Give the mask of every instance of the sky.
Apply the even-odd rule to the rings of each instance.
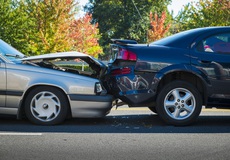
[[[182,9],[183,5],[189,4],[188,3],[193,1],[197,2],[199,0],[172,0],[172,2],[170,6],[168,7],[170,11],[174,10],[173,11],[175,17],[181,9]],[[78,0],[78,2],[79,2],[81,6],[83,6],[89,1],[87,0]],[[81,10],[80,15],[82,15],[85,13],[82,11]]]
[[[191,2],[198,2],[198,0],[172,0],[172,2],[170,6],[168,6],[169,11],[173,11],[175,17],[177,15],[179,11],[183,8],[183,6]]]

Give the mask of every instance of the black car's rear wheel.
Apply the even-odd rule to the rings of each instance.
[[[38,87],[31,91],[26,98],[25,103],[25,112],[28,119],[32,122],[36,124],[43,125],[53,125],[61,123],[66,118],[68,110],[68,103],[67,99],[59,89],[51,87],[47,87],[43,86],[42,87]]]
[[[190,124],[196,120],[199,115],[201,111],[202,105],[202,101],[201,96],[199,92],[196,88],[196,87],[189,83],[184,81],[178,81],[180,80],[169,83],[165,86],[161,91],[158,96],[157,101],[157,107],[156,107],[158,114],[166,123],[174,125],[186,125]]]

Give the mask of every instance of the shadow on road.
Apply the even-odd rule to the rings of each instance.
[[[100,119],[70,119],[66,121],[60,125],[52,126],[40,126],[31,124],[28,120],[16,120],[15,118],[3,116],[0,116],[0,132],[37,132],[72,133],[230,133],[230,116],[200,116],[197,121],[193,124],[189,126],[185,126],[181,127],[167,125],[163,122],[161,120],[157,115],[151,114],[144,114],[140,115],[136,115],[108,116],[104,118]]]

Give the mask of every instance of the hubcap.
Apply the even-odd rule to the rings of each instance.
[[[191,116],[195,109],[196,105],[196,101],[194,95],[188,90],[184,88],[176,88],[172,90],[166,95],[166,96],[164,100],[164,108],[167,114],[172,118],[176,120],[183,120]]]
[[[49,105],[48,107],[48,104],[44,103],[46,104],[43,104],[43,109],[48,109]]]
[[[59,115],[61,108],[61,104],[59,99],[56,95],[52,93],[47,91],[42,91],[44,92],[40,92],[34,96],[31,102],[30,108],[31,110],[32,115],[37,119],[44,122],[52,121],[54,119]]]

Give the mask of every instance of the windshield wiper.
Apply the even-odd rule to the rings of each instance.
[[[15,54],[6,54],[4,55],[8,57],[21,58],[26,58],[26,56],[22,56]]]

